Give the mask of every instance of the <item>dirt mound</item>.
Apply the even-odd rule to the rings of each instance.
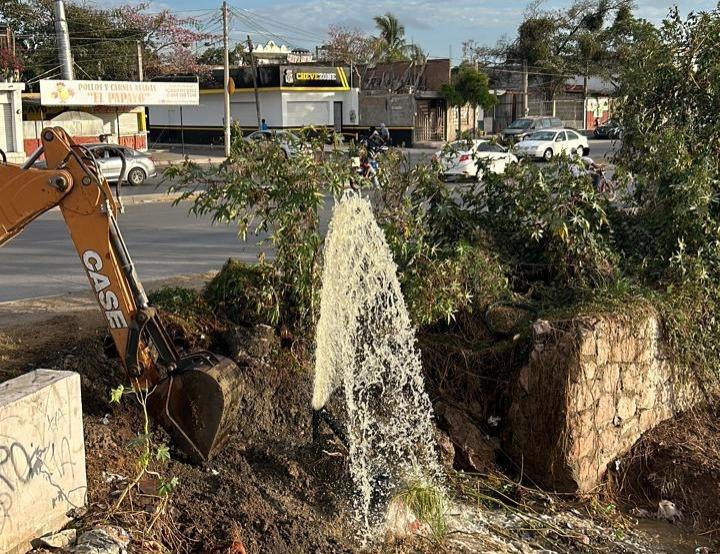
[[[279,362],[275,358],[286,354],[273,346],[264,358],[243,357],[240,387],[242,400],[238,420],[230,441],[217,458],[202,466],[185,463],[180,453],[172,451],[173,462],[162,472],[179,479],[165,522],[145,536],[138,532],[149,524],[156,501],[152,484],[146,494],[134,494],[130,504],[110,517],[108,521],[130,530],[140,552],[155,540],[173,552],[226,552],[233,543],[241,542],[248,553],[353,552],[355,541],[348,503],[350,486],[345,449],[328,433],[315,444],[312,439],[312,415],[310,405],[312,381],[308,373],[286,359]],[[85,425],[90,512],[80,521],[81,529],[105,520],[119,493],[135,474],[136,452],[129,446],[142,426],[141,411],[129,397],[121,406],[107,404],[109,389],[125,381],[118,363],[103,357],[103,338],[99,334],[43,358],[43,364],[49,367],[71,369],[81,374],[86,416]],[[152,432],[156,445],[168,441],[161,429]]]
[[[716,485],[720,480],[720,402],[715,404],[686,412],[676,419],[666,421],[644,435],[627,455],[619,461],[618,470],[611,473],[611,484],[615,486],[620,496],[630,507],[642,509],[654,514],[661,500],[669,500],[679,508],[683,515],[680,523],[702,532],[708,539],[719,540],[720,502]]]

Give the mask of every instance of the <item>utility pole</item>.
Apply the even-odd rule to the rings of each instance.
[[[143,82],[144,78],[143,63],[142,46],[141,41],[136,41],[137,51],[138,80]]]
[[[224,0],[222,9],[223,21],[223,39],[224,61],[224,134],[225,156],[229,158],[230,154],[231,135],[230,126],[231,120],[230,99],[230,91],[229,48],[228,23],[228,3]]]
[[[74,71],[72,55],[70,45],[69,35],[63,0],[55,0],[54,4],[55,26],[58,54],[61,67],[61,72],[63,80],[74,80]]]
[[[583,128],[588,129],[587,117],[588,107],[589,87],[588,80],[589,66],[589,62],[586,62],[586,69],[583,78]]]
[[[258,129],[262,128],[261,127],[261,114],[259,96],[257,80],[257,70],[256,63],[253,51],[254,51],[252,40],[250,36],[251,35],[247,35],[248,44],[248,48],[250,56],[253,80],[254,91]]]
[[[528,75],[528,67],[527,60],[523,60],[523,115],[526,116],[529,114],[529,108]]]

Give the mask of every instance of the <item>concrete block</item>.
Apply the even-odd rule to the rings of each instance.
[[[57,530],[68,522],[67,512],[85,505],[87,492],[82,410],[79,373],[40,369],[0,384],[0,553],[11,554],[26,552],[32,539]]]

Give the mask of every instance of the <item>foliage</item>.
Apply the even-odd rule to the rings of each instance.
[[[461,110],[462,106],[468,105],[474,108],[481,107],[485,110],[490,109],[496,102],[496,98],[489,90],[489,81],[487,75],[481,72],[469,64],[463,64],[453,72],[451,83],[441,85],[441,92],[450,106],[456,106],[458,111],[457,121],[460,122],[461,118]]]
[[[424,62],[425,56],[421,49],[416,44],[408,44],[405,38],[405,28],[393,14],[389,12],[381,16],[377,16],[373,18],[379,34],[375,41],[375,61],[382,62],[413,61],[419,63]]]
[[[134,386],[130,388],[120,385],[111,391],[110,400],[114,403],[120,403],[124,396],[133,396],[142,409],[143,421],[142,431],[131,442],[129,446],[137,451],[136,465],[137,471],[135,476],[122,491],[113,508],[113,514],[121,507],[124,501],[140,483],[147,474],[153,475],[158,481],[157,496],[162,499],[156,507],[153,522],[164,510],[170,493],[180,484],[177,477],[167,479],[160,475],[154,468],[159,469],[170,460],[169,448],[164,444],[155,444],[150,431],[150,424],[147,401],[153,390],[141,389],[136,380]]]
[[[447,518],[446,514],[447,508],[445,495],[439,487],[418,479],[406,483],[403,489],[394,498],[407,508],[422,523],[428,526],[435,540],[441,540],[448,532]]]
[[[376,216],[383,229],[399,269],[399,276],[412,320],[419,325],[427,325],[442,321],[450,321],[459,311],[470,311],[507,295],[507,281],[500,263],[474,231],[471,215],[460,207],[453,189],[438,178],[437,167],[424,165],[408,167],[398,153],[391,153],[385,161],[381,181],[381,191],[376,202]]]
[[[716,115],[720,102],[720,91],[717,86],[720,75],[720,51],[706,39],[720,32],[720,11],[690,15],[684,22],[675,9],[660,29],[646,34],[629,54],[627,68],[619,75],[624,99],[618,106],[617,117],[623,132],[623,146],[615,162],[629,170],[634,187],[631,203],[639,215],[627,226],[627,239],[642,235],[644,248],[638,253],[640,263],[645,264],[656,278],[687,278],[693,271],[689,267],[699,262],[698,277],[717,277],[720,258],[720,213],[718,209],[717,194],[720,177],[720,121]]]
[[[7,48],[0,48],[0,76],[6,79],[18,75],[23,70],[24,66],[23,62],[20,56],[17,55]]]
[[[325,53],[332,59],[342,63],[360,65],[364,65],[371,62],[375,51],[375,42],[373,38],[356,29],[342,26],[333,25],[328,28],[328,40],[322,48]]]
[[[219,66],[224,64],[224,50],[222,47],[214,46],[210,46],[203,51],[198,58],[197,62],[202,66]],[[243,43],[237,43],[235,47],[229,50],[229,65],[234,66],[241,64],[244,60],[246,56],[245,47]]]
[[[514,257],[526,264],[546,264],[553,275],[560,278],[566,283],[572,281],[579,285],[598,284],[613,277],[618,259],[612,248],[612,239],[607,214],[610,208],[608,197],[598,192],[579,160],[563,159],[544,168],[524,163],[510,166],[503,176],[487,172],[485,188],[467,199],[478,217]]]
[[[204,297],[209,304],[214,307],[217,313],[237,324],[258,323],[277,323],[280,318],[280,306],[277,297],[277,275],[272,265],[264,262],[253,265],[245,264],[239,261],[230,259],[225,264],[220,272],[208,283],[204,292]]]
[[[524,60],[534,73],[538,73],[536,80],[553,92],[571,75],[599,76],[612,81],[624,64],[624,55],[633,40],[633,31],[642,24],[632,16],[633,0],[575,0],[567,9],[542,9],[540,1],[533,2],[528,7],[518,28],[516,37],[511,40],[503,38],[495,46],[487,47],[468,40],[463,46],[463,53],[466,60],[491,65],[497,62],[520,65]]]
[[[141,42],[146,78],[169,73],[201,73],[205,68],[199,65],[192,49],[195,42],[204,40],[211,37],[200,31],[198,21],[192,18],[178,17],[168,10],[152,13],[147,12],[149,5],[144,3],[105,8],[70,0],[65,3],[73,57],[83,78],[115,80],[133,80],[137,78],[137,41]],[[28,80],[43,74],[54,75],[58,66],[52,0],[8,0],[0,3],[0,20],[4,20],[17,35],[18,55],[24,59],[23,79]]]
[[[631,185],[624,216],[614,218],[619,250],[623,253],[627,273],[656,290],[654,301],[662,313],[673,352],[682,364],[704,375],[720,375],[720,347],[716,339],[720,330],[720,321],[716,316],[720,307],[720,213],[717,200],[720,181],[720,121],[716,116],[720,101],[720,91],[717,86],[720,75],[720,51],[706,39],[720,33],[720,9],[692,14],[683,20],[674,8],[658,30],[645,24],[634,28],[634,46],[626,52],[627,62],[619,77],[622,99],[616,108],[616,118],[623,133],[622,146],[614,161]]]
[[[292,156],[288,157],[279,141],[245,141],[237,129],[234,134],[229,158],[219,166],[203,167],[188,161],[184,165],[167,168],[166,177],[176,180],[183,193],[179,201],[192,199],[191,214],[210,214],[213,223],[235,223],[238,227],[238,234],[244,240],[250,234],[263,236],[263,244],[272,244],[274,274],[258,300],[261,314],[272,304],[272,321],[298,331],[310,327],[316,320],[322,238],[320,231],[320,214],[328,200],[359,181],[345,153],[337,148],[324,152],[327,138],[315,130],[307,129]],[[266,255],[263,251],[260,256],[261,265]]]

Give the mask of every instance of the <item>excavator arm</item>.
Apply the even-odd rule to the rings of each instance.
[[[183,451],[194,460],[203,461],[213,456],[224,444],[239,404],[235,385],[238,368],[232,361],[206,351],[180,357],[155,310],[150,306],[117,223],[118,206],[109,186],[88,150],[77,144],[60,128],[48,128],[42,132],[42,147],[22,166],[0,164],[0,246],[19,234],[32,221],[54,207],[59,207],[92,289],[124,366],[135,387],[150,391],[148,402],[152,415],[171,435]],[[37,169],[31,166],[44,154],[47,169]]]

